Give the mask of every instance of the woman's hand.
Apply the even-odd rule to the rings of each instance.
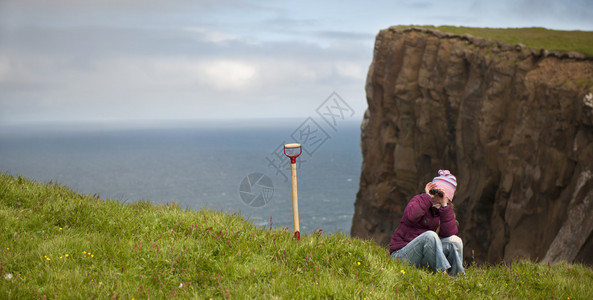
[[[428,192],[432,189],[438,188],[437,187],[437,185],[435,183],[431,182],[429,182],[425,187],[425,192],[430,196],[433,198],[435,197]]]
[[[438,208],[446,206],[448,202],[447,197],[442,189],[438,188],[438,187],[435,183],[431,182],[429,182],[425,187],[425,192],[432,198],[433,202],[433,207]],[[433,189],[436,189],[440,191],[444,195],[441,197],[438,195],[431,195],[429,191]]]

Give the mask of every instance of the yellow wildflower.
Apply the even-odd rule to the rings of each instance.
[[[405,271],[403,270],[401,270],[399,271],[403,274],[405,274]]]
[[[358,260],[357,265],[361,265],[361,262],[359,261]]]

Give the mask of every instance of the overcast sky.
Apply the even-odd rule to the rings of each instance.
[[[487,27],[542,27],[565,30],[593,30],[593,1],[502,0],[494,1],[341,1],[215,0],[0,0],[0,124],[57,121],[172,120],[193,120],[251,118],[300,118],[309,116],[332,92],[336,92],[361,117],[366,105],[364,86],[376,34],[382,29],[399,24],[445,25]]]

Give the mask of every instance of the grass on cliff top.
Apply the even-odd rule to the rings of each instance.
[[[523,261],[486,267],[469,265],[466,275],[453,278],[412,267],[390,259],[385,249],[372,243],[338,234],[321,234],[303,235],[300,242],[294,241],[292,231],[280,228],[259,228],[239,216],[209,210],[187,211],[173,205],[158,206],[143,202],[126,205],[113,200],[104,200],[78,194],[63,186],[33,182],[24,178],[0,174],[0,299],[79,299],[83,298],[118,299],[212,298],[271,299],[336,298],[340,299],[455,298],[481,299],[492,298],[522,298],[593,299],[593,270],[582,266],[563,263],[550,266]]]
[[[593,56],[593,31],[568,31],[552,30],[538,27],[526,28],[479,28],[446,26],[421,26],[455,34],[468,34],[502,42],[509,44],[523,44],[530,48],[537,50],[542,49],[564,51],[577,51],[588,55]]]

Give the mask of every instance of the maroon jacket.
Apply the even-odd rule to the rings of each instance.
[[[433,207],[432,199],[426,192],[415,196],[410,200],[405,209],[398,228],[394,232],[390,244],[390,253],[394,251],[402,248],[419,235],[429,230],[436,231],[440,224],[439,236],[442,238],[458,234],[458,229],[455,220],[455,216],[451,206],[443,207],[437,209]]]

